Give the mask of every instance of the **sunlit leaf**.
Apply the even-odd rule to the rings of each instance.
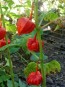
[[[10,32],[16,33],[16,26],[13,24],[8,24],[6,27],[7,31],[12,31]]]
[[[8,5],[11,9],[11,7],[14,3],[13,0],[5,0],[3,1],[7,2]]]

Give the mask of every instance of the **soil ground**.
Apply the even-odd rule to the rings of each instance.
[[[44,37],[45,44],[44,48],[44,52],[48,57],[48,61],[50,61],[54,59],[56,59],[61,65],[61,72],[56,74],[57,75],[52,75],[49,77],[47,77],[47,87],[65,87],[65,29],[62,29],[56,32],[51,32],[44,34],[43,39]]]

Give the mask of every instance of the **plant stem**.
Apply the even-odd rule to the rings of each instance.
[[[35,21],[37,32],[37,37],[39,42],[40,52],[40,58],[41,64],[40,62],[41,67],[41,71],[43,80],[42,83],[42,87],[46,87],[46,72],[45,68],[46,70],[43,58],[44,57],[42,48],[42,44],[40,31],[39,27],[40,27],[38,23],[38,0],[35,0]]]
[[[51,21],[46,24],[40,27],[43,28],[44,28],[50,24],[54,22],[55,21]]]
[[[57,20],[61,18],[59,17],[59,18],[54,19],[56,20],[52,20],[46,24],[42,26],[41,25],[40,23],[41,28],[45,28],[46,27],[52,23],[53,23]]]
[[[41,67],[41,71],[43,79],[42,86],[42,87],[46,87],[46,70],[43,58],[44,58],[44,56],[42,48],[41,38],[40,31],[38,31],[38,35],[37,33],[39,43],[40,51],[40,58],[41,64],[40,62]]]
[[[12,81],[12,86],[15,87],[14,75],[13,70],[13,66],[12,61],[10,55],[10,51],[8,46],[7,50],[7,57],[9,61],[10,71],[10,73]],[[1,4],[0,2],[1,13],[2,17],[2,21],[4,28],[6,28],[5,25],[4,17],[1,5]],[[6,44],[8,45],[8,41],[7,34],[5,38],[6,40]]]

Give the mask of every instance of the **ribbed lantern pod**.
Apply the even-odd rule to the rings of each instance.
[[[23,17],[19,19],[18,19],[17,23],[17,27],[18,33],[19,35],[26,34],[27,34],[33,31],[35,27],[35,24],[30,20],[28,19],[30,18]]]
[[[31,72],[27,78],[27,83],[30,85],[34,85],[38,86],[39,85],[42,83],[42,75],[38,69],[38,65],[37,64],[36,71],[37,72]]]
[[[23,17],[19,18],[16,25],[17,25],[17,30],[19,35],[26,34],[27,34],[33,31],[35,27],[35,24],[31,21],[32,17],[33,9],[33,2],[32,4],[32,8],[31,13],[29,18]]]
[[[34,38],[29,38],[27,41],[27,46],[28,50],[36,52],[39,52],[39,43],[37,39],[36,40],[36,36],[35,34]],[[42,48],[44,46],[44,42],[42,40]]]

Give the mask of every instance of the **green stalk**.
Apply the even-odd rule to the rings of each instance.
[[[13,70],[13,66],[12,61],[10,55],[10,51],[8,46],[7,50],[7,57],[9,61],[10,71],[10,73],[12,81],[12,86],[15,87],[14,75]],[[0,2],[0,6],[2,18],[2,22],[5,29],[6,29],[4,17],[1,5],[1,4]],[[6,40],[6,44],[8,45],[8,41],[7,34],[5,38]]]
[[[40,58],[41,64],[40,62],[41,67],[42,79],[43,77],[42,87],[46,87],[46,72],[45,68],[46,70],[43,58],[44,56],[42,47],[41,36],[39,27],[38,20],[38,0],[35,0],[35,21],[37,32],[37,37],[39,42],[40,52]]]
[[[40,58],[41,64],[40,62],[41,67],[41,71],[43,79],[42,86],[42,87],[46,87],[46,70],[43,58],[44,58],[44,56],[42,48],[41,38],[40,31],[38,31],[38,35],[37,33],[39,43],[40,51]]]

